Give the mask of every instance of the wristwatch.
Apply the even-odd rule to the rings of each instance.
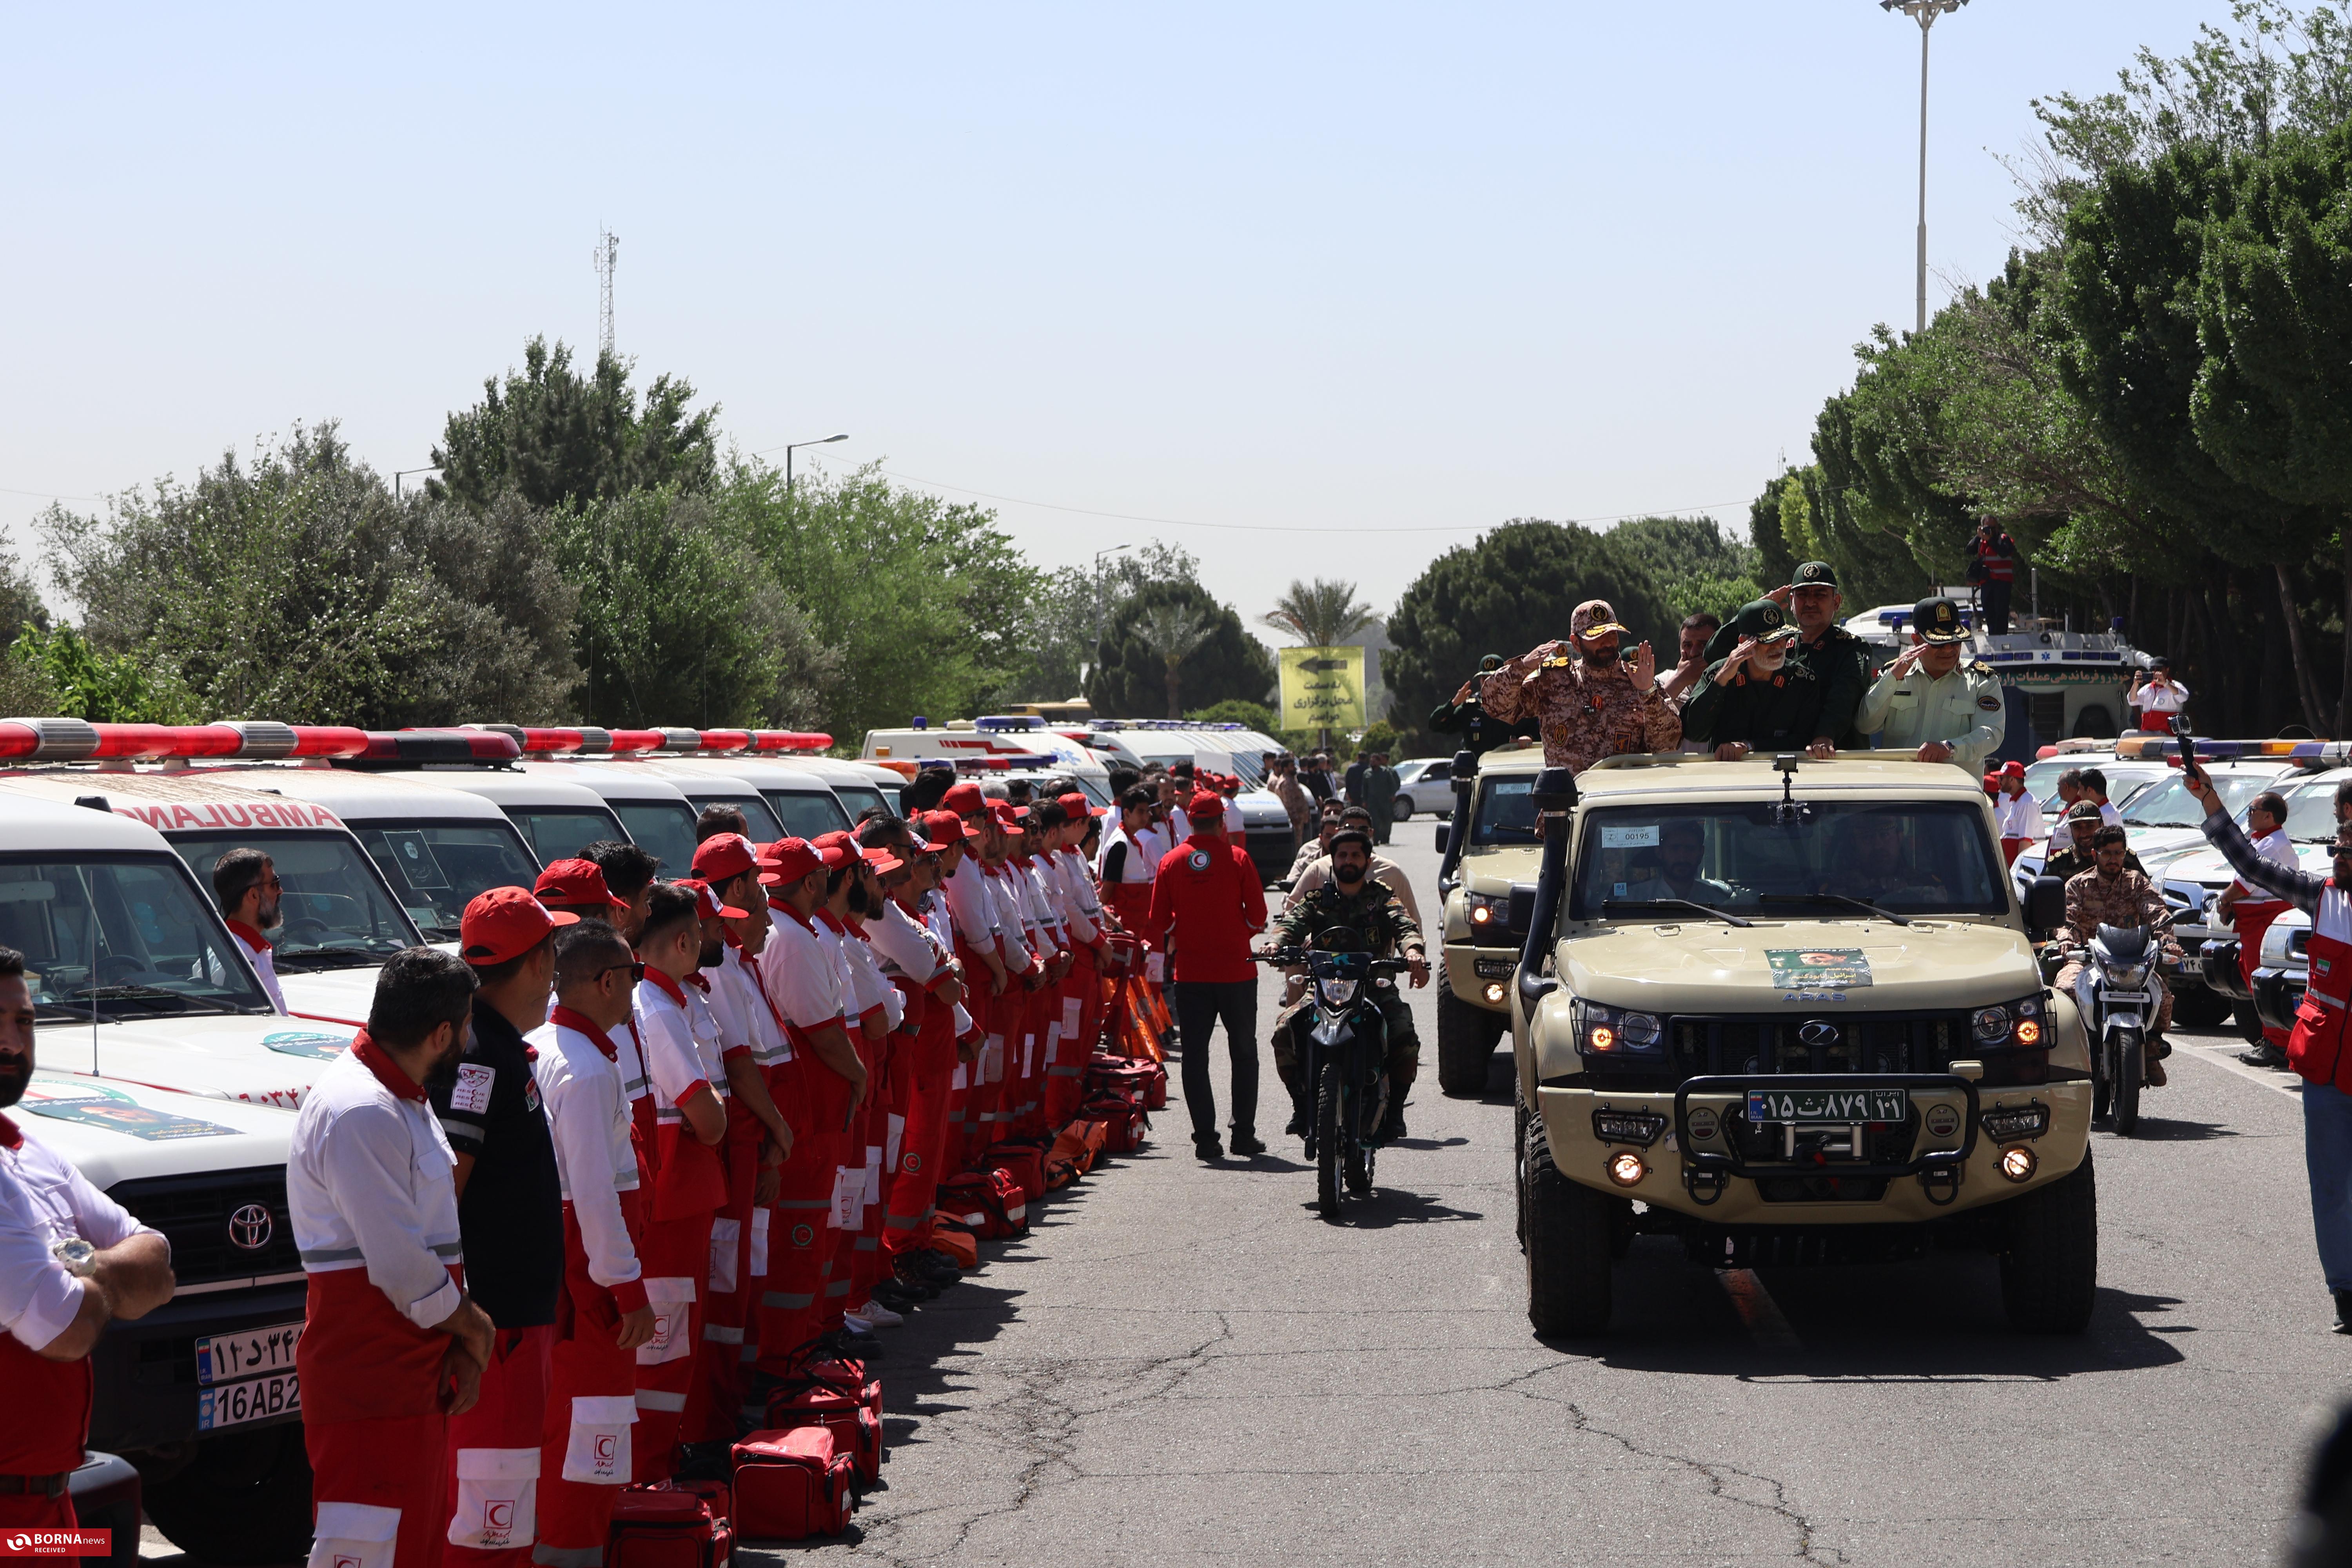
[[[80,1278],[94,1278],[97,1249],[84,1238],[75,1237],[62,1239],[52,1245],[52,1254],[68,1272]]]

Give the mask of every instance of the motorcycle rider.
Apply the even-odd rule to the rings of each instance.
[[[1413,988],[1426,987],[1431,977],[1420,927],[1390,888],[1370,875],[1371,842],[1368,832],[1351,826],[1334,835],[1330,847],[1330,881],[1287,910],[1276,924],[1276,947],[1308,946],[1325,932],[1342,927],[1354,932],[1363,951],[1374,956],[1401,955],[1407,962]],[[1371,993],[1385,1023],[1389,1106],[1378,1136],[1388,1142],[1405,1136],[1402,1105],[1417,1074],[1419,1042],[1408,1005],[1391,985],[1375,984]],[[1292,1006],[1276,1022],[1271,1039],[1278,1074],[1293,1100],[1294,1116],[1286,1132],[1303,1136],[1307,1127],[1307,1090],[1290,1031],[1304,1006]]]
[[[2070,847],[2048,859],[2042,874],[2065,881],[2095,867],[2095,837],[2105,825],[2099,805],[2088,800],[2077,800],[2065,813],[2062,822],[2069,835]],[[2145,874],[2145,868],[2126,847],[2123,863],[2126,869]]]
[[[2178,964],[2182,955],[2172,932],[2170,914],[2159,890],[2144,873],[2127,868],[2127,833],[2119,826],[2100,826],[2093,838],[2095,866],[2074,876],[2066,882],[2066,919],[2055,940],[2063,950],[2087,948],[2103,924],[2121,928],[2145,927],[2161,954]],[[2144,1081],[2150,1087],[2162,1087],[2168,1080],[2159,1058],[2171,1049],[2163,1037],[2171,1020],[2172,1000],[2160,974],[2152,964],[2147,982],[2157,1004],[2144,1054]],[[2070,992],[2085,968],[2085,959],[2070,957],[2055,976],[2054,988]]]

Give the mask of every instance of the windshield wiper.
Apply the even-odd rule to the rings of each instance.
[[[190,998],[180,993],[158,987],[131,984],[84,987],[67,993],[68,999],[87,999],[94,1003],[103,1001],[170,1003],[183,1009],[190,1005]]]
[[[1629,911],[1682,910],[1691,910],[1740,928],[1753,927],[1753,921],[1693,900],[1676,899],[1633,900],[1613,899],[1603,900],[1604,912],[1623,910]]]
[[[1909,918],[1859,899],[1831,893],[1812,893],[1791,895],[1763,895],[1759,901],[1765,903],[1834,903],[1867,911],[1899,926],[1906,926],[1912,923]]]
[[[305,966],[326,968],[343,968],[382,963],[396,948],[379,952],[351,946],[323,946],[292,951],[282,951],[275,957],[278,967],[299,971]]]

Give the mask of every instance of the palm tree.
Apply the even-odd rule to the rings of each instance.
[[[1356,598],[1357,584],[1352,582],[1318,578],[1309,584],[1295,579],[1276,601],[1274,610],[1259,618],[1263,625],[1299,638],[1304,647],[1339,647],[1375,619],[1371,606]]]
[[[1144,611],[1135,622],[1134,632],[1146,649],[1164,660],[1169,719],[1181,718],[1180,699],[1180,668],[1184,659],[1199,649],[1215,631],[1215,620],[1199,610],[1181,604],[1155,605]]]

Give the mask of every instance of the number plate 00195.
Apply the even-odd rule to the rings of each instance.
[[[1813,1123],[1842,1124],[1903,1121],[1908,1114],[1908,1095],[1898,1088],[1847,1090],[1782,1090],[1751,1089],[1747,1094],[1747,1120],[1751,1123]]]

